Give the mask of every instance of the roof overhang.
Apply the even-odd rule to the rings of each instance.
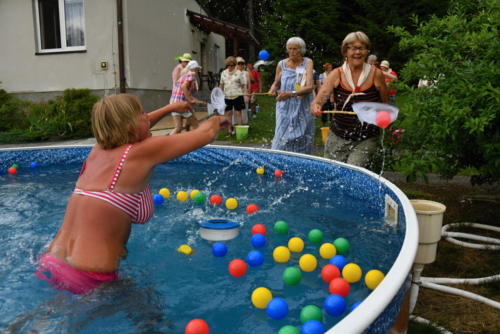
[[[199,29],[208,33],[212,32],[219,34],[228,38],[233,39],[242,40],[252,44],[256,45],[260,44],[258,40],[253,35],[248,28],[243,27],[204,15],[188,10],[186,14],[189,18],[191,23]]]

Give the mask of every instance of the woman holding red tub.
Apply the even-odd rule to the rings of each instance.
[[[228,121],[225,117],[217,116],[204,121],[195,131],[168,136],[151,136],[150,128],[169,112],[186,112],[189,107],[187,102],[172,104],[149,113],[144,113],[138,98],[128,94],[119,94],[103,98],[94,105],[92,112],[92,127],[97,143],[92,149],[83,165],[74,190],[69,199],[62,224],[56,236],[40,259],[37,276],[50,282],[54,287],[77,294],[89,294],[102,283],[117,280],[119,261],[127,255],[126,246],[131,230],[131,224],[145,224],[153,214],[152,194],[148,182],[153,170],[156,165],[188,153],[213,141],[221,128],[227,127]]]

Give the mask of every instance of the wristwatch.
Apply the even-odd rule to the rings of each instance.
[[[297,97],[297,91],[293,90],[295,91],[290,92],[292,93],[292,97]]]

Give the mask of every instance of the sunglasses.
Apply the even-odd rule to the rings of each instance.
[[[241,65],[245,65],[245,62],[239,62],[236,64]]]
[[[227,65],[228,67],[237,66],[235,64],[229,64]]]

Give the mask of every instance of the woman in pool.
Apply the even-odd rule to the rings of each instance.
[[[387,89],[383,72],[374,65],[369,65],[366,60],[369,53],[370,43],[368,36],[360,31],[349,33],[342,42],[341,51],[345,59],[345,64],[331,71],[311,105],[311,111],[316,117],[322,114],[321,108],[333,92],[333,104],[337,110],[352,111],[352,104],[356,102],[388,102]],[[356,115],[342,114],[334,114],[326,142],[324,152],[325,157],[355,165],[366,167],[377,146],[378,127],[367,123],[361,123]]]
[[[184,112],[189,108],[188,102],[183,102],[169,105],[149,113],[144,113],[138,98],[128,94],[120,94],[103,98],[94,105],[92,112],[92,127],[97,143],[92,149],[83,165],[73,193],[69,199],[61,227],[45,254],[40,257],[37,276],[50,282],[57,288],[67,290],[76,294],[87,294],[103,283],[115,280],[118,276],[117,272],[120,260],[128,254],[125,247],[131,231],[131,224],[145,224],[153,214],[152,194],[148,182],[153,170],[156,165],[188,153],[213,141],[220,129],[228,126],[228,120],[221,116],[215,116],[203,122],[195,131],[168,136],[152,136],[149,129],[170,111]]]

